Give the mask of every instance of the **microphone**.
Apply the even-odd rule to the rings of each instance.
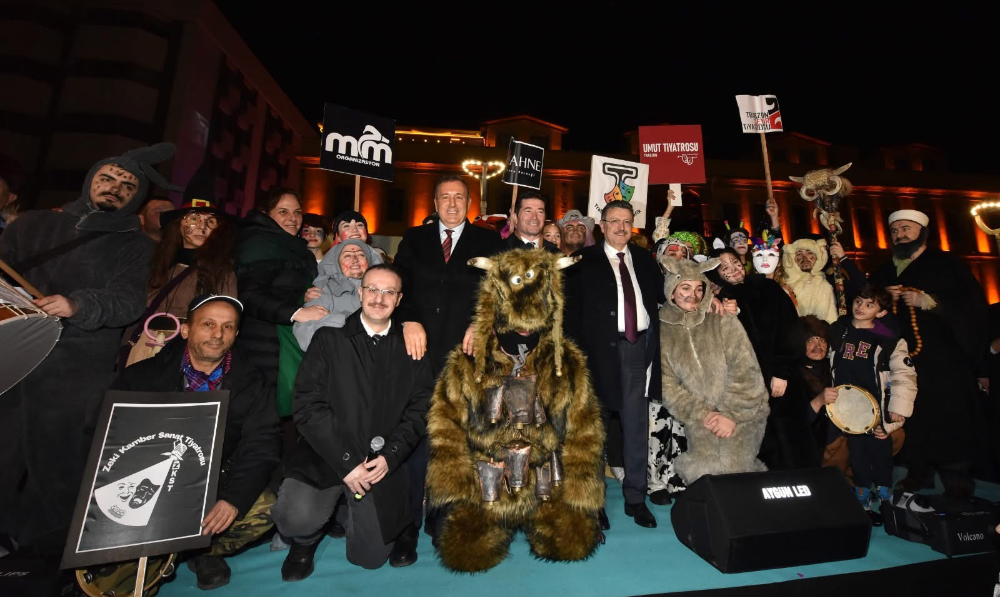
[[[382,436],[374,436],[370,443],[370,449],[366,457],[366,462],[370,462],[377,458],[380,452],[384,448],[385,441]],[[357,500],[361,500],[364,496],[355,492],[354,497]]]

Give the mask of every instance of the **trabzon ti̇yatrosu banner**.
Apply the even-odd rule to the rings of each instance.
[[[369,114],[333,104],[327,103],[325,107],[320,157],[320,168],[392,182],[394,173],[393,160],[395,144],[395,120]]]
[[[649,167],[645,164],[594,155],[592,161],[588,208],[588,215],[597,221],[601,221],[601,212],[609,201],[620,200],[630,203],[634,212],[633,228],[645,228],[646,221],[648,181]]]
[[[220,457],[229,392],[180,393],[126,392],[108,392],[104,411],[96,432],[63,559],[63,567],[80,567],[100,563],[168,553],[207,546],[211,538],[201,536],[201,522],[215,503]]]
[[[750,95],[737,95],[736,98],[739,108],[743,133],[767,133],[784,131],[778,101],[775,95],[754,96]]]

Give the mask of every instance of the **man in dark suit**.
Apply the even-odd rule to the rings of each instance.
[[[468,265],[468,259],[496,254],[505,248],[497,233],[470,224],[466,218],[470,202],[467,185],[459,176],[445,175],[436,184],[434,201],[439,221],[406,230],[400,243],[393,263],[401,273],[407,294],[398,312],[408,355],[413,359],[428,358],[431,375],[435,378],[443,368],[448,353],[460,342],[466,354],[472,354],[472,319],[477,301],[479,284],[483,271]],[[427,460],[426,442],[422,441],[409,461],[411,477],[411,495],[414,524],[407,532],[405,546],[411,542],[415,554],[417,533],[422,521],[423,491]]]
[[[347,318],[343,328],[323,328],[317,331],[304,358],[296,380],[293,413],[300,438],[271,513],[281,535],[291,538],[291,548],[281,569],[284,581],[302,580],[313,572],[313,555],[322,536],[322,530],[342,494],[346,493],[350,514],[346,523],[347,559],[353,563],[369,569],[381,567],[388,558],[393,566],[411,565],[417,556],[399,559],[393,547],[413,519],[409,510],[407,458],[424,435],[429,398],[433,382],[427,360],[408,359],[401,329],[391,318],[402,297],[402,279],[391,265],[378,264],[365,271],[360,290],[362,308]],[[385,440],[382,449],[373,457],[370,451],[375,437]]]
[[[625,512],[642,527],[655,528],[656,520],[645,504],[647,489],[648,399],[661,399],[660,354],[657,320],[658,304],[664,302],[662,273],[651,253],[630,242],[634,218],[631,205],[623,201],[611,201],[604,207],[600,224],[606,240],[575,252],[582,257],[580,262],[567,270],[566,331],[586,353],[595,388],[602,404],[605,426],[610,425],[615,413],[621,428],[623,443]],[[606,517],[602,516],[601,525],[607,527]]]
[[[545,224],[546,214],[546,201],[538,191],[527,191],[520,194],[515,201],[510,224],[513,232],[505,241],[507,249],[536,248],[541,248],[553,253],[561,253],[559,247],[549,241],[544,239],[541,234]]]

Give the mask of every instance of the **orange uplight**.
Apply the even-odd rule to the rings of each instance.
[[[856,210],[852,209],[850,211],[851,216],[852,228],[854,242],[855,248],[860,249],[862,248],[862,241],[858,225],[857,214]]]
[[[991,253],[991,244],[989,239],[985,232],[976,225],[976,233],[977,249],[979,253],[986,254]]]
[[[944,214],[942,208],[941,204],[938,200],[935,205],[936,220],[940,239],[940,247],[942,251],[950,252],[950,247]]]
[[[882,250],[887,248],[886,234],[884,222],[880,205],[877,201],[873,201],[873,211],[877,236],[878,247]]]
[[[369,234],[378,234],[379,202],[380,204],[379,188],[379,184],[365,184],[363,177],[360,184],[359,210],[365,218],[367,222]]]

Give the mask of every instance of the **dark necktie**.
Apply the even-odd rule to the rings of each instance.
[[[452,245],[452,237],[453,229],[445,229],[446,237],[442,245],[444,257],[445,262],[448,263],[451,255]]]
[[[524,242],[524,247],[528,249],[533,249],[537,248],[537,247],[534,242]]]
[[[377,347],[381,338],[381,336],[377,334],[375,334],[371,336],[372,344]]]
[[[619,269],[623,291],[624,303],[624,323],[626,339],[632,344],[636,343],[638,336],[636,298],[631,276],[625,262],[625,255],[622,251],[617,254],[619,261]]]

